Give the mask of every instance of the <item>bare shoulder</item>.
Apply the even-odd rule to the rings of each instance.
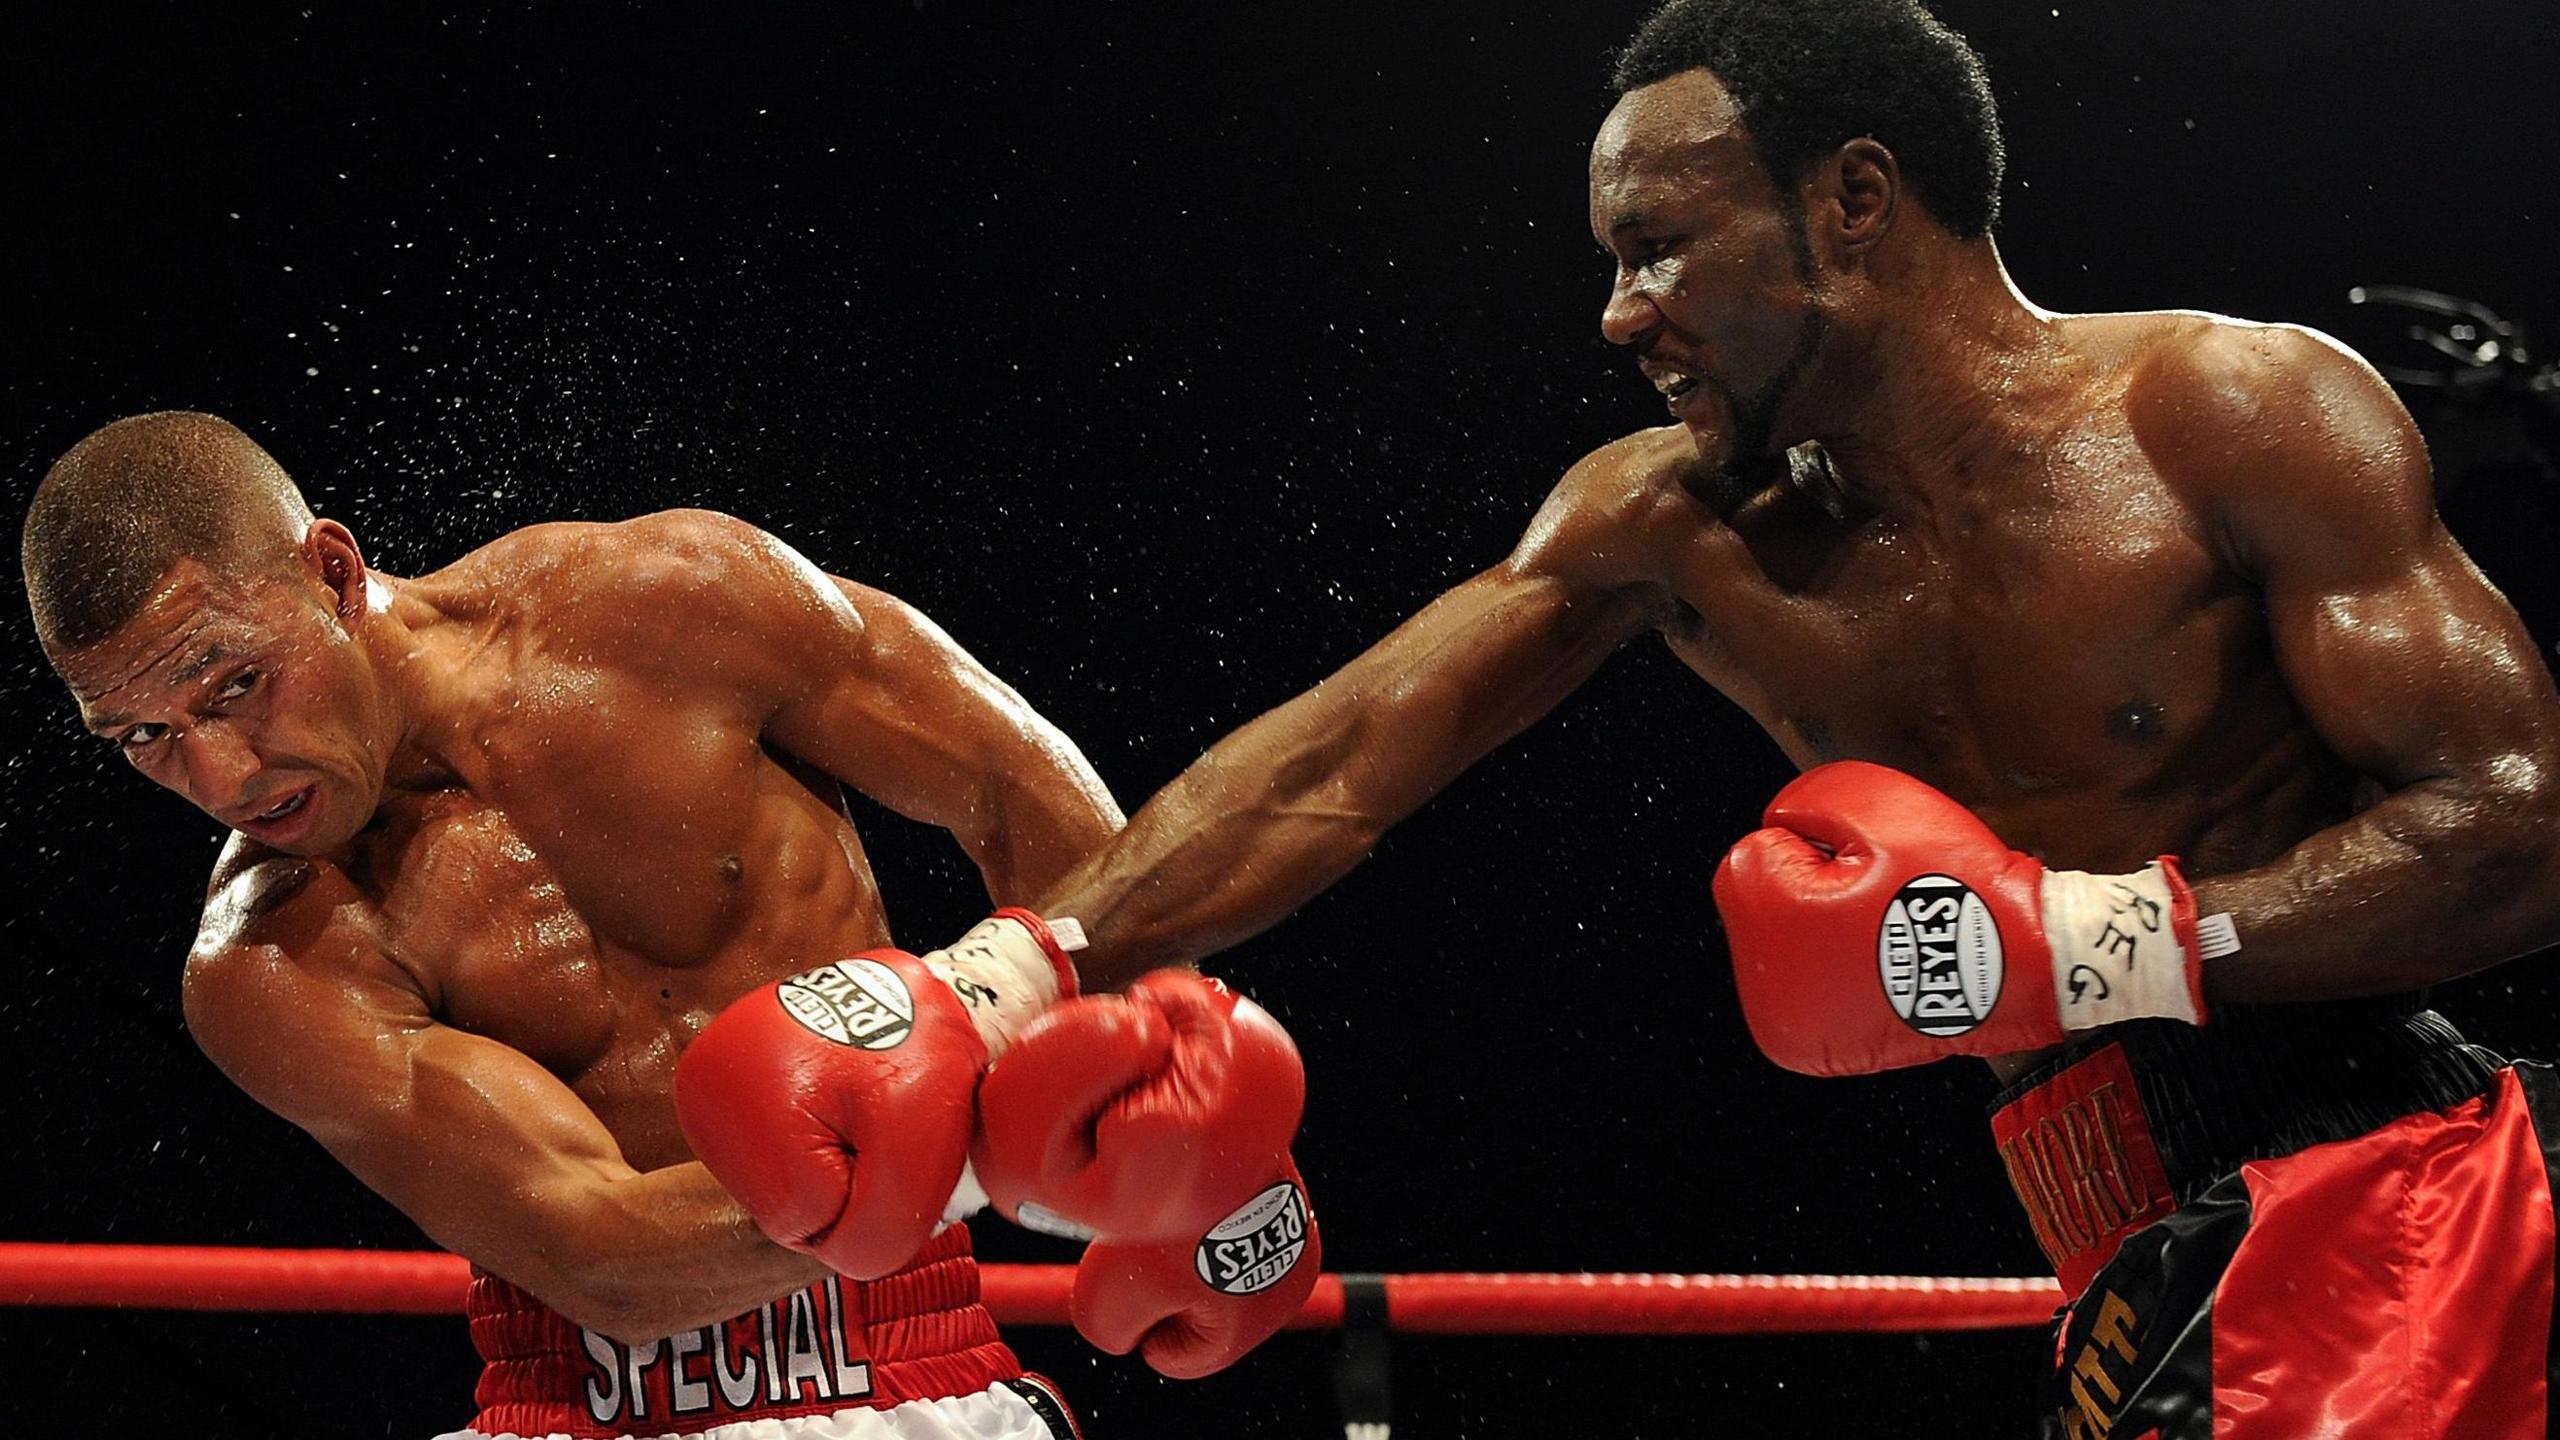
[[[806,667],[808,647],[859,638],[863,618],[844,590],[783,540],[748,522],[713,510],[675,508],[616,523],[543,525],[504,536],[438,578],[472,567],[466,588],[522,608],[542,632],[576,638],[578,654],[641,670],[695,672],[706,647],[716,647],[723,660],[722,688],[767,691]]]
[[[2107,317],[2131,322],[2127,402],[2140,438],[2174,452],[2263,457],[2306,443],[2415,444],[2415,431],[2388,385],[2368,363],[2334,338],[2300,325],[2246,322],[2198,312],[2162,312],[2145,316]]]
[[[1703,465],[1693,438],[1684,427],[1673,425],[1638,432],[1597,448],[1570,467],[1538,511],[1512,557],[1512,564],[1616,585],[1658,579],[1668,525],[1694,523],[1697,511],[1691,487],[1698,483]]]
[[[1676,424],[1642,430],[1610,442],[1587,454],[1567,471],[1556,492],[1581,507],[1610,511],[1642,510],[1660,502],[1664,496],[1682,494],[1704,467],[1694,439],[1685,427]]]
[[[2335,339],[2300,325],[2249,323],[2191,311],[2122,318],[2140,324],[2130,351],[2125,405],[2137,439],[2165,479],[2219,523],[2243,560],[2261,560],[2267,544],[2362,544],[2415,533],[2432,518],[2432,485],[2423,439],[2390,387],[2369,364]]]
[[[308,1005],[316,993],[342,989],[417,993],[407,976],[376,944],[379,917],[373,901],[335,865],[325,860],[283,855],[235,835],[217,862],[183,976],[182,991],[187,1022],[201,1047],[229,1072],[270,1050],[278,1022]]]
[[[782,540],[745,520],[716,511],[687,508],[656,512],[620,522],[559,522],[526,527],[497,538],[430,579],[469,579],[478,585],[560,592],[581,598],[658,599],[706,598],[742,588],[760,594],[811,588],[820,577],[811,565]]]
[[[768,531],[735,516],[707,509],[675,508],[600,527],[591,542],[594,553],[627,579],[656,584],[704,584],[781,574],[799,578],[809,567],[796,551]]]
[[[543,588],[577,565],[604,534],[618,527],[608,523],[565,521],[536,524],[509,531],[480,545],[438,569],[419,576],[416,583],[437,591],[512,594]]]
[[[341,906],[365,902],[337,867],[327,861],[278,853],[235,832],[221,851],[209,881],[192,955],[210,955],[290,940],[300,929],[321,921]]]

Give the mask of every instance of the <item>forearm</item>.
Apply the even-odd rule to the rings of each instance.
[[[2398,992],[2449,980],[2560,941],[2560,784],[2521,774],[2511,783],[2429,780],[2407,786],[2354,818],[2313,835],[2267,866],[2197,883],[2198,913],[2229,912],[2236,922],[2242,949],[2205,965],[2205,989],[2212,1000],[2243,1002],[2299,1001]]]
[[[1288,708],[1253,723],[1210,751],[1144,806],[1116,842],[1068,875],[1041,906],[1045,914],[1076,917],[1095,944],[1077,960],[1088,990],[1115,990],[1149,970],[1191,962],[1266,930],[1353,868],[1396,820],[1426,797],[1396,793],[1400,787],[1334,783],[1348,734],[1327,743],[1320,716],[1293,715]]]
[[[818,1260],[773,1244],[701,1164],[687,1163],[618,1178],[601,1178],[579,1186],[575,1194],[547,1208],[540,1235],[516,1265],[493,1264],[489,1267],[531,1291],[575,1322],[627,1343],[656,1338],[732,1317],[778,1295],[814,1283],[829,1272]]]
[[[1498,568],[1445,595],[1335,676],[1221,741],[1144,806],[1115,841],[1068,876],[1043,902],[1044,914],[1078,918],[1093,945],[1077,959],[1088,989],[1114,989],[1150,969],[1192,961],[1265,930],[1337,880],[1367,855],[1384,833],[1486,753],[1552,709],[1646,620],[1638,594],[1576,594],[1553,580],[1523,578]]]

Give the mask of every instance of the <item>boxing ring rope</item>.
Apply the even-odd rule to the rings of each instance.
[[[1912,1276],[1422,1273],[1323,1277],[1291,1328],[1337,1328],[1346,1322],[1346,1285],[1384,1295],[1385,1329],[1406,1334],[1533,1335],[1676,1335],[1947,1331],[2042,1326],[2062,1300],[2058,1286],[2046,1279]],[[405,1314],[460,1313],[470,1276],[467,1261],[439,1252],[33,1243],[0,1243],[0,1305]],[[983,1302],[1000,1325],[1065,1325],[1073,1274],[1072,1266],[992,1264],[981,1267]]]

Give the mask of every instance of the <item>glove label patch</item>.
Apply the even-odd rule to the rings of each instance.
[[[1901,1019],[1922,1034],[1942,1038],[1964,1035],[1988,1018],[2000,998],[2004,975],[2003,948],[1996,923],[1983,900],[1959,879],[1931,873],[1906,881],[1887,907],[1877,935],[1879,974],[1888,999]]]
[[[878,1051],[893,1049],[913,1031],[914,999],[900,976],[886,965],[868,959],[851,959],[812,969],[781,983],[775,992],[784,1009],[797,1023],[833,1043]]]
[[[1031,1200],[1023,1200],[1016,1206],[1015,1223],[1026,1229],[1059,1238],[1088,1243],[1100,1237],[1099,1233]]]
[[[1289,1274],[1305,1251],[1309,1226],[1305,1199],[1296,1184],[1284,1180],[1262,1191],[1202,1236],[1195,1253],[1195,1268],[1202,1281],[1220,1292],[1235,1296],[1250,1295],[1273,1287]]]

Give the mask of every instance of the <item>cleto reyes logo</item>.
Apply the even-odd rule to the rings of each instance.
[[[1968,886],[1953,877],[1931,873],[1909,880],[1896,892],[1881,921],[1877,942],[1879,971],[1885,992],[1898,1015],[1920,1033],[1941,1038],[1965,1034],[1987,1019],[2000,998],[2004,973],[2001,937],[1987,905]]]
[[[1203,1282],[1228,1295],[1252,1295],[1275,1285],[1288,1275],[1305,1251],[1308,1227],[1305,1199],[1296,1184],[1284,1180],[1265,1189],[1203,1235],[1195,1252],[1195,1268]]]
[[[792,1019],[831,1042],[877,1051],[895,1048],[912,1032],[914,999],[897,972],[876,961],[852,958],[819,967],[782,981],[776,988],[777,999]]]

